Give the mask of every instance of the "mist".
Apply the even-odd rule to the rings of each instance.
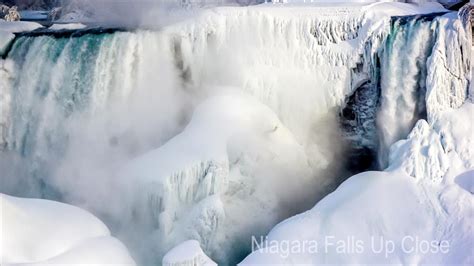
[[[113,0],[8,0],[6,1],[0,1],[5,4],[18,6],[20,10],[50,10],[54,8],[60,8],[58,18],[60,23],[72,20],[90,25],[97,25],[109,27],[119,27],[132,29],[143,28],[155,29],[181,21],[189,19],[199,14],[199,10],[204,7],[227,6],[244,6],[263,3],[263,0],[200,0],[196,1],[190,0],[122,0],[117,1]]]

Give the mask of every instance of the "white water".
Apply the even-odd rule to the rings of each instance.
[[[460,107],[468,96],[469,72],[469,56],[461,56],[465,54],[470,54],[469,42],[459,19],[454,13],[433,20],[415,19],[405,22],[401,19],[395,21],[383,51],[381,74],[381,107],[377,118],[377,122],[381,139],[380,154],[381,165],[386,165],[388,148],[398,140],[407,136],[417,121],[422,117],[432,122],[442,110]]]

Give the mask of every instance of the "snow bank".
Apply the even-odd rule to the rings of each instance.
[[[6,265],[31,265],[68,264],[87,265],[85,264],[104,265],[114,264],[135,265],[125,247],[117,240],[110,236],[110,232],[104,224],[90,213],[73,206],[47,200],[17,198],[0,193],[1,223],[2,232],[0,242],[0,261]]]
[[[217,266],[217,264],[210,259],[202,250],[200,246],[198,241],[194,240],[189,240],[180,244],[169,251],[163,258],[162,265],[165,266],[191,265],[196,266]]]
[[[266,242],[266,247],[256,250],[243,261],[240,265],[297,264],[369,264],[382,262],[392,264],[470,264],[474,258],[471,251],[474,247],[472,239],[473,230],[472,225],[474,200],[467,180],[472,177],[473,159],[472,141],[474,141],[471,121],[474,108],[473,103],[466,103],[462,108],[445,113],[438,124],[430,126],[426,121],[420,121],[407,139],[399,142],[392,147],[391,166],[384,172],[367,172],[352,177],[346,181],[334,192],[322,200],[311,210],[282,222],[271,231]],[[429,250],[419,248],[427,243],[431,245]],[[308,248],[309,243],[318,243],[316,248]],[[290,250],[287,243],[300,246]],[[304,250],[300,247],[304,241],[307,246]],[[447,247],[442,252],[441,246]],[[449,145],[459,143],[454,147]]]

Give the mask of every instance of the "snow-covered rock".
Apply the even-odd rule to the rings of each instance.
[[[19,11],[18,13],[18,8],[15,6],[13,6],[9,8],[8,12],[4,17],[3,19],[10,22],[19,21],[21,17]]]
[[[0,226],[2,230],[0,237],[0,260],[3,265],[45,265],[49,264],[102,265],[118,264],[129,265],[135,265],[126,248],[116,239],[111,236],[107,227],[99,220],[90,213],[73,206],[47,200],[18,198],[0,194],[0,208],[1,212]]]
[[[31,31],[43,27],[39,24],[34,22],[12,21],[6,21],[2,19],[0,19],[0,56],[3,56],[5,50],[10,43],[14,38],[14,33],[22,32],[27,31]]]
[[[177,266],[181,265],[204,266],[217,266],[217,264],[210,259],[202,250],[198,241],[194,240],[189,240],[180,244],[169,251],[166,254],[163,258],[162,265],[165,266]]]

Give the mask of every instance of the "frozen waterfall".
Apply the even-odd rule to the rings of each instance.
[[[5,175],[15,177],[0,190],[62,200],[80,205],[98,215],[146,263],[158,262],[168,249],[190,238],[198,240],[206,254],[219,263],[233,264],[248,254],[250,235],[264,235],[279,221],[309,208],[354,171],[387,166],[389,146],[407,136],[420,118],[435,120],[440,110],[458,107],[469,97],[467,89],[470,81],[466,32],[456,13],[408,16],[420,11],[396,10],[387,15],[374,4],[372,9],[357,5],[346,7],[318,7],[277,9],[268,6],[245,8],[225,7],[206,10],[192,18],[157,30],[89,29],[55,32],[18,33],[0,66],[0,155],[11,168]],[[350,160],[359,159],[368,154],[364,169],[350,169]],[[348,159],[343,154],[353,151],[355,156]],[[141,243],[147,243],[151,248],[144,250]]]

